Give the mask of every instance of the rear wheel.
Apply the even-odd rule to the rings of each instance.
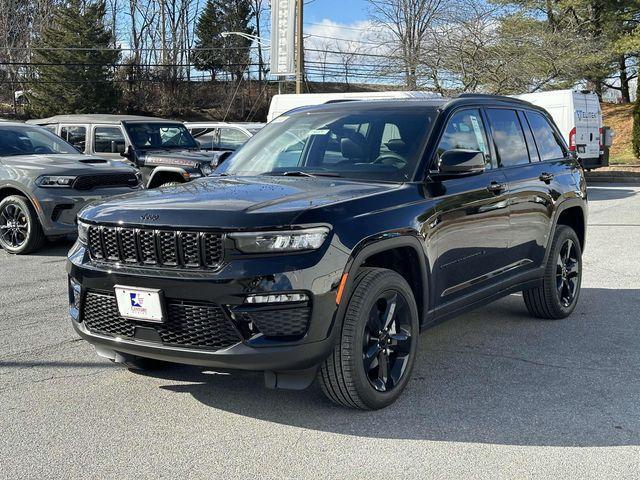
[[[0,246],[9,253],[16,254],[27,254],[35,251],[41,247],[45,240],[45,236],[35,211],[27,198],[16,195],[5,197],[0,203]]]
[[[530,314],[536,317],[546,319],[560,319],[565,318],[571,314],[575,308],[580,294],[582,271],[581,245],[574,230],[564,225],[559,225],[556,230],[541,285],[523,292],[525,304]]]
[[[332,354],[323,364],[319,373],[320,384],[327,397],[341,406],[366,410],[380,409],[392,403],[399,397],[409,380],[417,352],[419,329],[417,308],[411,288],[403,277],[394,271],[378,268],[364,268],[357,275],[344,318],[340,336]]]

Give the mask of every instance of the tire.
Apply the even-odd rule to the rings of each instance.
[[[582,274],[582,254],[579,240],[574,230],[564,225],[559,225],[556,229],[542,281],[539,286],[523,291],[524,302],[530,314],[535,317],[543,319],[563,319],[570,315],[574,310],[579,298]]]
[[[9,253],[18,255],[31,253],[41,248],[45,241],[45,236],[43,230],[36,213],[33,207],[27,198],[19,195],[11,195],[0,201],[0,247]]]
[[[411,288],[403,277],[394,271],[380,268],[363,268],[357,274],[344,316],[339,337],[332,353],[321,366],[318,376],[322,390],[329,399],[340,406],[365,410],[374,410],[386,407],[398,398],[409,381],[417,353],[419,329],[417,306]],[[391,327],[387,333],[378,332],[379,321]],[[392,318],[390,322],[383,322],[384,318]],[[387,375],[382,375],[384,363]],[[370,366],[365,368],[365,362]],[[386,314],[391,310],[391,315]]]

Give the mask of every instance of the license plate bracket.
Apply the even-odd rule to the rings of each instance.
[[[114,288],[119,312],[122,317],[133,320],[156,323],[163,323],[165,318],[163,294],[161,290],[157,289],[116,285]]]

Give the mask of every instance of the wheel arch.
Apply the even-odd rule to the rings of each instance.
[[[555,233],[559,225],[563,225],[568,226],[574,230],[579,240],[583,252],[586,244],[587,218],[587,213],[584,200],[576,198],[564,201],[557,206],[553,222],[546,247],[544,260],[545,264],[549,255]]]
[[[42,225],[43,223],[42,218],[43,214],[42,209],[39,202],[35,199],[21,186],[11,183],[0,185],[0,201],[9,196],[14,195],[25,197],[34,209],[39,220]]]
[[[425,323],[429,307],[429,298],[428,294],[429,278],[428,262],[422,244],[417,235],[402,234],[390,238],[382,235],[363,240],[354,249],[344,271],[347,277],[344,289],[346,299],[352,291],[356,273],[360,267],[376,267],[385,268],[395,271],[406,279],[413,292],[418,309],[420,325]],[[344,309],[347,302],[341,302],[340,309]]]
[[[183,183],[187,181],[184,179],[189,177],[189,173],[185,169],[176,167],[158,167],[153,170],[145,188],[155,188],[168,181],[177,181]]]

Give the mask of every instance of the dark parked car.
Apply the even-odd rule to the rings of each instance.
[[[151,117],[124,115],[61,115],[27,122],[42,126],[62,137],[82,152],[110,159],[126,158],[141,171],[146,188],[154,188],[168,184],[183,183],[210,174],[217,163],[218,153],[203,151],[182,122]]]
[[[54,238],[77,234],[76,213],[88,203],[103,200],[114,195],[132,192],[141,188],[139,174],[127,163],[82,155],[72,146],[55,135],[42,128],[16,123],[2,122],[0,126],[0,247],[9,253],[24,254],[38,250],[46,237]]]
[[[529,314],[544,319],[563,319],[575,309],[580,290],[587,207],[584,173],[546,112],[526,102],[501,97],[471,96],[450,100],[358,101],[304,108],[285,114],[258,133],[211,177],[161,192],[149,191],[85,209],[80,215],[80,238],[69,254],[68,271],[73,326],[101,355],[133,367],[151,366],[157,360],[213,367],[264,371],[268,387],[305,388],[317,377],[327,396],[340,405],[364,409],[382,408],[395,400],[407,384],[417,355],[419,332],[436,322],[514,292],[522,292]]]

